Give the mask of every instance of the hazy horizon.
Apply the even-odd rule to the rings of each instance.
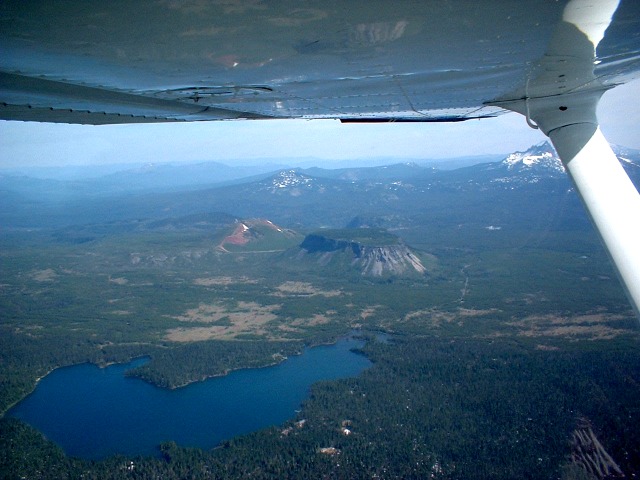
[[[233,121],[93,126],[9,121],[0,121],[0,135],[3,139],[0,149],[0,170],[17,168],[122,164],[219,162],[232,166],[263,164],[275,161],[286,164],[304,159],[316,159],[323,164],[349,162],[375,164],[377,159],[399,162],[417,160],[442,161],[470,156],[501,155],[524,150],[547,139],[540,131],[531,129],[521,115],[510,113],[495,118],[454,123],[343,124],[333,120],[293,120]],[[598,115],[602,130],[611,143],[640,150],[640,107],[628,100],[640,97],[640,81],[634,81],[606,92],[599,106]]]

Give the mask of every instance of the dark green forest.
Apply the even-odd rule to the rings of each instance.
[[[588,419],[600,441],[629,478],[638,474],[640,434],[637,428],[640,411],[640,354],[634,341],[606,341],[584,344],[550,343],[545,349],[531,341],[496,339],[455,339],[403,337],[395,336],[388,342],[369,341],[363,351],[375,364],[358,378],[317,383],[299,415],[288,424],[230,440],[210,451],[183,448],[173,443],[161,445],[158,458],[111,458],[98,463],[66,458],[61,450],[28,427],[10,418],[0,422],[3,478],[274,478],[341,478],[554,479],[571,471],[569,437],[580,420]]]

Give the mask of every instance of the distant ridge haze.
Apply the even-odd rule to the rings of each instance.
[[[291,168],[299,168],[303,169],[316,168],[335,170],[350,168],[363,168],[383,166],[402,163],[413,164],[445,170],[450,170],[473,165],[498,161],[504,158],[507,154],[465,156],[447,159],[413,158],[396,158],[386,157],[337,161],[332,161],[319,158],[280,159],[270,158],[258,162],[237,160],[221,161],[208,160],[184,162],[151,162],[108,164],[56,166],[33,166],[0,168],[0,175],[25,176],[32,178],[49,179],[68,181],[97,179],[110,176],[114,179],[132,175],[145,173],[156,176],[159,180],[164,176],[171,178],[175,173],[179,174],[178,182],[199,175],[213,172],[221,177],[220,181],[231,180],[251,175]]]
[[[5,227],[27,227],[73,225],[126,220],[180,218],[186,215],[222,212],[237,218],[266,218],[286,228],[300,229],[325,227],[338,228],[367,225],[388,228],[411,223],[414,215],[426,215],[433,224],[486,220],[488,225],[498,226],[498,211],[510,212],[504,205],[506,192],[518,188],[534,188],[527,193],[539,213],[555,211],[572,186],[551,146],[545,141],[526,150],[506,156],[500,161],[478,164],[452,170],[443,170],[412,162],[362,168],[354,167],[337,169],[309,168],[290,168],[271,170],[266,167],[232,167],[214,162],[189,165],[151,165],[84,180],[35,179],[25,176],[0,175],[0,220]],[[615,147],[616,152],[623,152],[623,164],[637,185],[640,175],[640,151]]]

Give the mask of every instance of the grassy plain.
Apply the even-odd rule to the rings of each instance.
[[[298,237],[276,250],[259,245],[225,253],[217,247],[224,233],[215,228],[207,231],[186,228],[179,231],[105,232],[98,238],[81,242],[67,230],[63,239],[58,232],[23,232],[2,238],[0,300],[4,344],[24,346],[19,361],[39,368],[22,366],[18,388],[10,365],[17,360],[5,349],[5,365],[1,372],[4,392],[2,410],[25,394],[38,376],[56,366],[109,356],[110,350],[127,348],[133,354],[151,354],[159,347],[172,348],[185,342],[218,341],[242,340],[315,343],[331,340],[355,327],[401,333],[476,336],[508,335],[547,338],[590,339],[635,335],[634,320],[605,255],[594,249],[587,252],[553,251],[533,245],[478,251],[432,244],[430,270],[421,278],[371,278],[354,271],[345,276],[291,260]],[[73,338],[74,348],[59,349]]]

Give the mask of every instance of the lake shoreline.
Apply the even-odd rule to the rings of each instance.
[[[172,385],[162,385],[158,383],[139,375],[133,374],[127,376],[130,378],[136,378],[156,387],[171,390],[175,390],[189,386],[198,383],[206,381],[210,379],[224,377],[233,372],[250,369],[258,369],[272,367],[288,360],[291,357],[283,354],[278,361],[271,362],[261,365],[241,366],[225,369],[223,372],[204,376],[196,379],[187,381],[183,383]],[[349,333],[336,337],[333,341],[319,342],[313,342],[308,344],[304,344],[301,350],[292,355],[294,357],[302,355],[306,349],[322,346],[327,346],[334,345],[342,340],[349,339],[368,341],[366,338],[362,337],[362,332],[358,329],[352,329]],[[139,357],[135,357],[127,362],[112,362],[115,363],[128,363]]]
[[[156,456],[158,446],[168,441],[207,450],[226,440],[284,422],[292,418],[308,396],[313,383],[357,376],[373,364],[360,350],[367,340],[348,335],[333,342],[307,346],[298,354],[287,357],[282,355],[263,365],[227,370],[223,373],[173,388],[160,387],[146,380],[131,382],[125,373],[133,365],[118,362],[115,369],[104,371],[111,365],[87,363],[56,368],[39,378],[25,403],[17,405],[5,418],[15,418],[30,425],[62,448],[66,456],[98,461],[115,455]],[[41,381],[55,371],[55,375],[45,382]]]
[[[5,418],[6,413],[34,392],[41,380],[60,368],[72,367],[85,364],[94,365],[102,369],[113,365],[130,363],[141,358],[153,358],[149,355],[137,355],[122,361],[100,362],[98,363],[89,361],[64,365],[57,365],[51,368],[45,373],[34,379],[33,386],[23,395],[18,399],[7,406],[0,414],[0,419]],[[129,378],[136,378],[156,387],[171,390],[175,390],[186,387],[193,384],[203,382],[213,378],[224,377],[235,371],[256,368],[266,368],[275,366],[289,359],[289,356],[283,356],[280,360],[262,365],[230,368],[221,373],[204,376],[198,379],[192,380],[176,385],[165,386],[138,375],[130,375]],[[354,329],[350,333],[338,337],[332,341],[310,343],[304,345],[302,350],[296,353],[294,356],[302,355],[305,349],[326,345],[334,345],[341,340],[349,338],[356,339],[360,338],[364,341],[369,341],[363,337],[361,329]]]

